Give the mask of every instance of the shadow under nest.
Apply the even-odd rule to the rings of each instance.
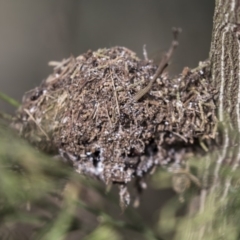
[[[136,179],[136,187],[139,192],[145,187],[144,177],[153,172],[156,166],[166,166],[170,163],[183,164],[188,153],[198,153],[202,151],[199,142],[205,144],[215,137],[217,122],[215,111],[214,97],[216,92],[209,82],[210,76],[209,66],[203,62],[198,68],[192,70],[185,68],[177,78],[170,78],[166,72],[158,77],[152,86],[150,91],[137,101],[133,97],[147,85],[153,77],[157,69],[152,61],[139,59],[135,53],[124,47],[114,47],[109,49],[100,49],[94,52],[90,51],[77,57],[71,57],[60,62],[49,62],[54,68],[53,73],[36,88],[26,93],[23,98],[22,105],[18,110],[13,126],[19,131],[21,135],[42,150],[54,154],[60,154],[64,160],[70,162],[76,171],[82,174],[100,179],[108,185],[116,182],[120,188],[120,200],[123,207],[129,204],[130,196],[126,186],[132,179]]]

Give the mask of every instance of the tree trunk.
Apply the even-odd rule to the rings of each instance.
[[[212,80],[215,87],[219,90],[218,101],[218,116],[221,123],[224,120],[226,116],[230,116],[231,123],[240,130],[240,82],[239,84],[240,76],[240,12],[239,14],[240,6],[240,0],[216,0],[216,3],[214,16],[212,38],[210,54]]]

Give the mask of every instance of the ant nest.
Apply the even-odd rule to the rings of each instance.
[[[209,70],[203,64],[193,71],[186,68],[178,78],[170,79],[165,72],[155,80],[151,88],[141,99],[137,100],[133,97],[146,87],[156,72],[157,68],[152,61],[139,59],[135,53],[124,47],[115,47],[108,49],[100,49],[94,52],[90,51],[76,58],[71,57],[60,62],[49,62],[54,68],[53,73],[36,88],[26,93],[23,98],[22,105],[18,110],[14,125],[23,137],[28,139],[32,144],[45,151],[54,154],[60,154],[63,159],[71,163],[76,171],[82,174],[100,179],[108,185],[114,183],[119,183],[121,206],[129,205],[130,199],[126,186],[132,179],[136,179],[137,187],[139,191],[146,186],[143,178],[154,170],[156,166],[185,161],[183,157],[197,147],[199,140],[203,141],[213,138],[216,128],[215,106],[213,100],[214,90],[208,81],[209,77]]]

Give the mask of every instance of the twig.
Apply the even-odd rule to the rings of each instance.
[[[47,64],[50,66],[54,67],[55,69],[59,69],[64,66],[64,65],[69,63],[71,59],[72,58],[69,58],[60,62],[56,61],[51,61]]]
[[[146,48],[146,44],[144,44],[143,47],[143,55],[145,60],[148,61],[149,59],[148,58],[148,54]]]
[[[112,74],[111,73],[112,84],[115,98],[117,110],[119,115],[120,115],[119,103],[118,102],[117,94],[115,86],[114,81]]]
[[[171,131],[171,133],[179,137],[180,138],[186,143],[188,142],[186,138],[178,133],[173,131]]]
[[[23,110],[29,115],[29,116],[41,131],[46,137],[48,141],[49,140],[50,140],[49,136],[47,134],[42,128],[36,121],[29,111],[26,109]]]
[[[181,31],[182,30],[178,28],[174,28],[173,30],[173,34],[174,38],[168,51],[164,56],[161,61],[153,78],[145,88],[141,90],[134,96],[134,100],[136,101],[140,100],[143,96],[151,90],[153,84],[156,80],[163,72],[168,65],[170,59],[173,53],[173,52],[178,45],[178,43],[177,39],[178,35]]]

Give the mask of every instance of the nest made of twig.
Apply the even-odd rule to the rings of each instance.
[[[90,51],[76,58],[72,57],[61,62],[50,62],[54,67],[54,72],[38,87],[26,93],[23,99],[22,105],[17,114],[17,119],[14,124],[21,134],[39,148],[52,153],[60,153],[62,157],[72,163],[77,172],[96,177],[108,184],[113,183],[125,184],[136,177],[139,181],[157,165],[164,165],[170,162],[180,162],[184,160],[184,154],[195,146],[196,141],[214,138],[216,126],[215,106],[213,102],[215,91],[209,83],[209,72],[203,65],[192,71],[186,68],[179,77],[170,79],[166,73],[159,77],[152,87],[150,92],[145,95],[138,101],[134,101],[134,96],[146,86],[152,78],[157,68],[152,61],[139,59],[135,53],[124,47],[115,47],[108,49],[100,49],[95,52]]]

